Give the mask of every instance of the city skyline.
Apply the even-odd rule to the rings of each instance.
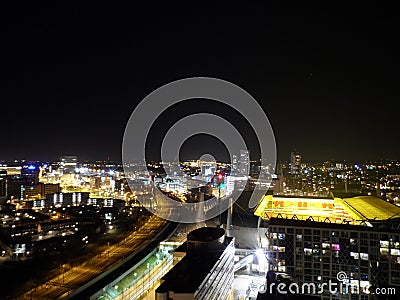
[[[3,70],[4,97],[2,118],[8,129],[3,132],[0,159],[30,158],[41,160],[58,157],[63,154],[73,153],[86,160],[103,159],[120,160],[122,139],[127,120],[138,103],[153,90],[174,80],[197,76],[209,76],[227,80],[244,88],[259,102],[269,119],[275,134],[279,160],[285,160],[292,150],[298,151],[311,161],[334,160],[362,161],[366,160],[399,159],[399,141],[393,133],[398,131],[397,112],[391,104],[398,96],[398,46],[393,38],[396,34],[394,17],[387,8],[347,3],[345,7],[326,7],[322,4],[299,6],[292,3],[284,3],[277,5],[260,5],[200,8],[196,12],[180,10],[171,15],[139,8],[133,15],[121,8],[85,7],[78,9],[29,6],[18,8],[18,16],[10,9],[2,33],[6,42],[6,60]],[[211,112],[226,117],[220,107],[200,102],[180,108],[173,108],[159,122],[154,135],[155,143],[162,138],[162,133],[179,118],[196,111]],[[200,136],[187,141],[182,150],[183,159],[194,159],[212,148],[218,160],[227,155],[222,144],[212,138]],[[257,146],[250,129],[245,127],[245,121],[227,118],[239,128],[243,128],[251,153],[257,153]],[[157,146],[151,146],[148,155],[158,160]],[[196,18],[197,12],[205,16],[203,21]]]
[[[96,4],[55,2],[50,4],[32,2],[3,5],[0,32],[2,39],[0,130],[0,245],[0,299],[50,299],[233,300],[294,299],[345,300],[399,299],[400,289],[400,125],[398,112],[400,51],[397,7],[382,3],[313,1],[303,2],[286,0],[261,3],[162,3]]]

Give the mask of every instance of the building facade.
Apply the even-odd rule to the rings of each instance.
[[[75,169],[77,168],[77,157],[75,156],[63,156],[61,157],[60,158],[60,166],[63,172],[63,174],[68,174],[75,173]]]
[[[299,174],[301,171],[301,155],[297,152],[291,152],[290,161],[290,167],[291,173],[292,175]]]
[[[326,290],[320,295],[322,299],[371,299],[370,296],[378,289],[385,289],[386,292],[400,294],[400,235],[399,224],[392,223],[384,227],[380,226],[371,227],[366,226],[295,220],[279,218],[274,218],[270,220],[267,231],[269,270],[278,273],[283,273],[290,276],[292,280],[300,285],[314,283],[318,289],[324,283],[333,282],[340,283],[338,278],[342,275],[343,290],[335,293]]]

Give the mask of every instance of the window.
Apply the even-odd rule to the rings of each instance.
[[[380,254],[383,255],[388,255],[389,253],[389,249],[387,248],[380,248]]]
[[[399,256],[400,254],[400,250],[398,249],[390,249],[390,254],[394,256]]]
[[[330,249],[330,244],[328,243],[322,243],[322,248],[325,249]]]
[[[383,248],[389,248],[389,241],[381,240],[380,241],[380,247]]]
[[[358,238],[358,232],[350,232],[350,237],[353,238]]]
[[[308,248],[304,248],[304,251],[305,255],[312,255],[312,249]]]
[[[375,233],[370,233],[370,239],[378,239],[378,235]]]
[[[319,263],[314,263],[314,266],[312,267],[319,269],[321,266],[321,264]]]
[[[400,243],[399,242],[395,242],[391,241],[390,243],[390,247],[393,248],[399,249],[400,247]]]
[[[350,252],[350,256],[357,260],[359,259],[359,253],[355,252]]]

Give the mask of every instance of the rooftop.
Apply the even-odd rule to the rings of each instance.
[[[218,260],[226,247],[221,245],[221,249],[219,251],[202,253],[191,253],[187,255],[172,268],[163,278],[164,282],[157,288],[156,292],[161,293],[170,291],[174,291],[176,293],[194,293],[199,287]]]
[[[269,226],[283,226],[300,227],[298,228],[304,227],[318,229],[326,228],[327,229],[347,230],[358,231],[362,231],[385,232],[392,232],[399,233],[400,223],[400,218],[394,219],[390,221],[381,221],[377,222],[377,226],[371,227],[364,225],[360,225],[342,224],[326,222],[318,222],[310,220],[301,220],[281,218],[271,218],[269,222]]]
[[[400,207],[385,201],[379,198],[374,197],[370,196],[356,196],[358,197],[347,198],[343,198],[342,201],[355,210],[363,217],[369,220],[375,219],[376,220],[384,220],[397,216],[395,215],[400,215]]]
[[[336,223],[341,223],[345,220],[354,223],[362,221],[385,220],[400,216],[400,207],[379,198],[371,196],[359,196],[343,198],[336,197],[332,198],[298,197],[285,197],[266,195],[259,203],[254,213],[257,216],[267,219],[278,217],[279,214],[286,218],[291,219],[294,215],[299,219],[305,220],[310,216],[321,221],[327,218]]]
[[[190,241],[194,241],[209,242],[214,241],[220,238],[225,234],[225,230],[221,228],[203,227],[197,229],[192,231],[188,234],[187,239]]]

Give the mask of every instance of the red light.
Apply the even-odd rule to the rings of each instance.
[[[220,181],[223,177],[223,175],[221,174],[220,175],[219,173],[218,178]]]

